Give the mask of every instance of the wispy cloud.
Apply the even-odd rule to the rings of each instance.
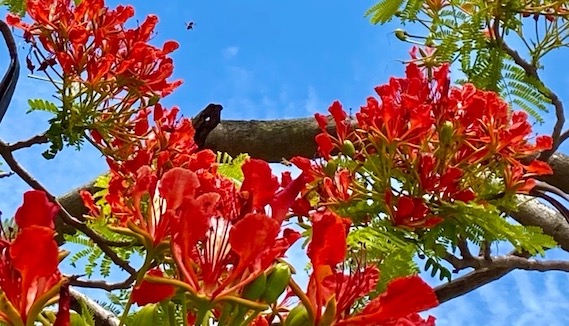
[[[501,300],[508,291],[501,282],[497,282],[499,283],[483,286],[475,292],[481,297],[487,308],[490,313],[488,316],[492,321],[492,325],[507,325],[507,319],[512,312],[511,305],[505,300]]]
[[[313,114],[317,112],[321,112],[326,109],[325,108],[317,93],[315,88],[311,86],[309,86],[307,92],[307,97],[304,103],[304,107],[307,114]]]
[[[239,49],[241,49],[237,46],[231,46],[224,48],[222,52],[224,59],[228,60],[234,57],[239,53]]]

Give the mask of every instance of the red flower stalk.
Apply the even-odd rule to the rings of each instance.
[[[10,324],[25,324],[28,319],[35,320],[36,316],[29,316],[30,311],[40,312],[47,301],[57,295],[62,281],[62,277],[58,269],[59,260],[58,255],[58,246],[54,239],[53,219],[58,211],[57,206],[50,202],[45,194],[40,191],[33,190],[24,193],[24,202],[16,213],[15,220],[19,229],[14,240],[4,239],[0,242],[0,283],[1,295],[7,300],[8,304],[0,308],[0,321]]]

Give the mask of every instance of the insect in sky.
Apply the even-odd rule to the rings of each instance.
[[[192,30],[194,28],[194,24],[195,25],[193,21],[189,22],[187,22],[186,25],[186,29],[188,30]]]

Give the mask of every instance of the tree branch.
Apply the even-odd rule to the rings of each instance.
[[[109,283],[103,280],[82,280],[75,276],[67,276],[69,280],[69,285],[85,288],[91,288],[102,289],[107,291],[111,291],[121,289],[128,289],[132,284],[135,280],[136,273],[135,275],[132,275],[124,281],[112,283]]]
[[[101,307],[98,303],[91,299],[87,296],[72,288],[70,288],[70,293],[72,297],[72,301],[71,308],[79,313],[81,312],[81,306],[79,302],[82,301],[88,308],[91,312],[93,316],[95,322],[95,326],[119,326],[119,319],[111,312]]]
[[[8,147],[11,152],[13,152],[17,150],[30,147],[36,144],[43,144],[48,142],[49,140],[45,133],[43,134],[39,134],[32,137],[26,140],[20,141],[17,142],[13,144],[9,144]]]

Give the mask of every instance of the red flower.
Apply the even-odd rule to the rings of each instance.
[[[326,279],[335,275],[335,270],[336,266],[344,261],[346,256],[347,246],[346,236],[350,222],[342,218],[331,211],[327,210],[322,212],[316,212],[312,214],[312,238],[307,250],[307,254],[311,261],[313,270],[309,282],[307,294],[310,299],[313,306],[308,308],[312,309],[316,319],[315,323],[318,323],[322,309],[334,293],[334,288],[323,285]]]
[[[421,198],[411,197],[403,195],[398,197],[397,205],[393,208],[391,201],[392,196],[391,191],[387,191],[385,195],[385,201],[394,225],[410,227],[410,228],[423,227],[429,228],[441,222],[442,218],[431,215],[429,207],[425,203],[424,199]]]
[[[199,180],[199,184],[190,183],[195,191],[173,191],[170,195],[179,197],[175,200],[171,199],[166,202],[181,202],[175,214],[179,226],[169,231],[173,235],[172,252],[182,279],[198,293],[202,293],[212,299],[216,297],[231,294],[250,282],[272,265],[276,258],[281,257],[298,237],[297,232],[284,232],[284,237],[278,239],[282,219],[268,216],[265,211],[265,206],[271,202],[278,208],[272,211],[286,211],[296,196],[287,193],[289,187],[295,188],[296,180],[290,181],[283,190],[275,193],[278,183],[271,173],[266,162],[252,160],[244,164],[243,170],[245,179],[239,192],[231,180],[203,171],[197,174],[177,167],[168,172],[174,180],[185,179],[193,175]],[[251,237],[251,230],[255,230],[255,237]],[[270,185],[265,189],[259,185]],[[279,199],[281,192],[284,199]]]
[[[35,321],[36,316],[27,316],[30,311],[40,312],[42,307],[37,307],[38,304],[46,304],[44,300],[38,302],[39,298],[50,293],[55,296],[61,283],[61,275],[58,269],[59,257],[58,246],[54,239],[53,220],[57,211],[56,207],[48,201],[44,192],[33,190],[24,194],[24,202],[17,212],[16,219],[19,229],[15,239],[11,242],[4,240],[0,243],[0,287],[7,302],[19,313],[20,321],[10,320],[10,316],[1,311],[5,308],[0,308],[0,321],[11,324],[26,323],[27,319],[32,317]]]
[[[167,41],[161,49],[148,44],[158,20],[156,16],[150,14],[137,29],[125,29],[124,24],[135,15],[133,6],[119,6],[113,10],[107,8],[103,0],[85,0],[76,6],[69,0],[29,0],[26,7],[28,15],[34,22],[30,24],[22,23],[20,18],[14,15],[8,15],[7,21],[13,26],[24,30],[26,40],[34,45],[37,37],[46,51],[55,56],[63,70],[64,78],[75,81],[85,82],[95,89],[107,87],[111,84],[138,96],[149,97],[158,94],[165,96],[182,83],[181,81],[167,82],[173,71],[172,60],[166,56],[178,47],[177,42]]]
[[[242,170],[245,177],[241,187],[241,194],[244,195],[250,208],[247,210],[254,211],[264,208],[273,198],[276,192],[279,187],[279,183],[276,176],[274,176],[268,164],[262,160],[250,159],[242,165]]]
[[[438,301],[434,292],[419,276],[412,276],[393,280],[388,285],[386,292],[369,302],[361,312],[336,324],[337,326],[344,325],[371,325],[399,325],[398,321],[403,325],[427,325],[434,323],[434,318],[429,317],[427,323],[416,316],[416,313],[438,306]],[[410,322],[407,324],[403,323],[403,321]]]
[[[133,289],[131,298],[133,302],[140,306],[144,306],[150,303],[157,303],[172,297],[175,293],[175,288],[169,285],[152,283],[148,281],[144,280],[138,286]],[[147,275],[159,277],[163,277],[164,274],[160,268],[156,267],[148,271],[146,274]]]
[[[54,227],[54,216],[59,212],[59,207],[55,204],[49,201],[45,193],[41,191],[34,190],[24,193],[22,206],[19,207],[15,215],[15,221],[20,228],[24,228],[32,225],[43,226],[53,229]]]
[[[422,319],[414,314],[418,312],[437,306],[438,302],[433,290],[417,276],[396,279],[390,282],[386,292],[374,299],[359,313],[353,315],[352,305],[359,299],[367,295],[376,288],[379,277],[379,270],[374,266],[366,266],[357,260],[356,266],[348,269],[349,273],[345,275],[345,267],[340,264],[345,261],[347,246],[346,240],[347,228],[351,225],[348,221],[329,211],[313,213],[312,239],[308,248],[308,255],[311,260],[313,271],[310,277],[307,293],[311,306],[306,308],[311,310],[317,325],[331,303],[335,305],[335,325],[395,325],[399,322],[409,322],[404,325],[421,325]],[[434,322],[431,318],[427,321]]]
[[[344,140],[347,138],[350,125],[350,122],[346,113],[343,109],[341,103],[335,100],[329,108],[329,111],[335,123],[337,138],[334,137],[329,134],[327,129],[328,123],[328,117],[318,113],[314,114],[322,133],[317,135],[315,139],[318,145],[318,151],[327,161],[330,157],[330,154],[335,147],[340,148]]]

